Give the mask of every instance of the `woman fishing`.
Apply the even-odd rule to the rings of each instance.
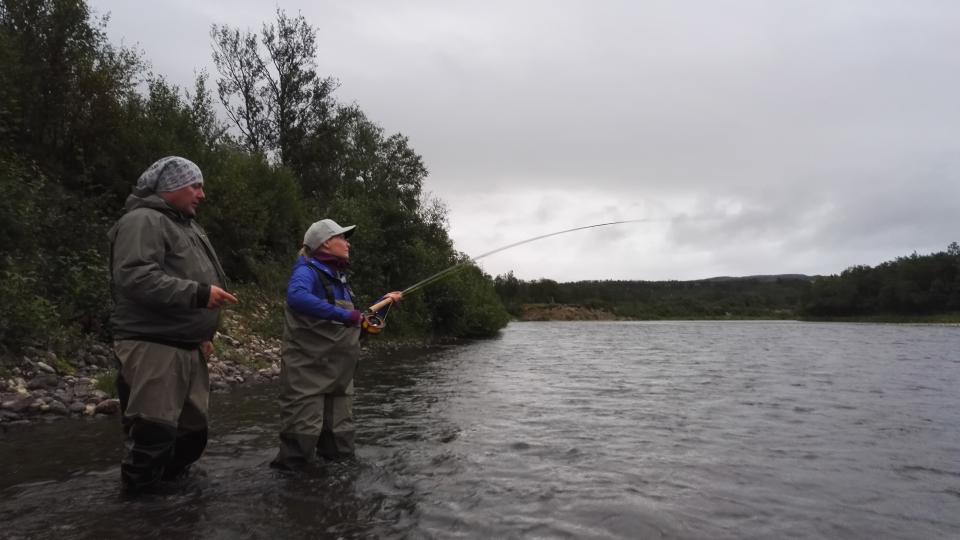
[[[298,470],[322,458],[337,460],[353,455],[355,430],[352,413],[354,377],[360,354],[360,338],[363,332],[376,333],[379,327],[371,316],[356,309],[358,304],[347,281],[345,272],[349,265],[350,237],[356,226],[342,227],[330,219],[323,219],[312,224],[306,232],[300,254],[294,266],[287,290],[283,339],[280,404],[281,408],[280,449],[271,466],[279,469]],[[403,295],[399,292],[391,292],[382,297],[386,304],[399,302]]]

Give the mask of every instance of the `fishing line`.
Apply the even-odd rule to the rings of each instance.
[[[467,266],[485,257],[516,247],[539,240],[576,231],[588,229],[630,223],[649,222],[649,219],[634,219],[596,224],[572,228],[534,237],[507,245],[470,258],[467,260],[447,268],[413,285],[402,291],[402,295],[406,295],[444,278],[448,275]]]
[[[534,237],[506,245],[468,259],[438,272],[418,282],[402,291],[403,296],[407,295],[442,279],[461,269],[471,265],[480,259],[522,245],[547,238],[581,230],[630,223],[650,222],[650,219],[634,219],[595,224],[568,229]],[[385,325],[385,320],[393,301],[390,298],[384,298],[364,312],[364,324],[375,331],[380,331]]]

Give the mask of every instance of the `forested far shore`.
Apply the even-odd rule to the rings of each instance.
[[[902,321],[960,322],[960,246],[954,241],[944,251],[927,255],[911,254],[873,267],[862,265],[849,268],[838,275],[810,276],[795,274],[768,276],[728,277],[686,281],[584,281],[561,283],[547,279],[528,281],[518,279],[510,272],[495,279],[496,291],[512,316],[524,320],[569,319],[573,318],[591,320],[610,318],[645,320],[674,319],[792,319]],[[551,304],[585,308],[581,311],[550,309]]]

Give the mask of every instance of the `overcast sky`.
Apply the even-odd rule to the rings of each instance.
[[[924,0],[480,1],[313,1],[280,1],[289,15],[303,14],[318,31],[318,72],[339,79],[338,101],[354,102],[389,133],[404,133],[431,171],[424,188],[448,205],[451,236],[458,250],[474,256],[526,238],[589,224],[632,219],[647,221],[562,235],[483,258],[483,270],[495,275],[511,270],[521,279],[697,279],[715,276],[784,273],[835,274],[855,264],[875,265],[902,255],[942,251],[960,232],[960,2]],[[111,13],[107,31],[113,43],[140,48],[156,72],[189,89],[196,71],[205,68],[215,77],[208,30],[213,23],[255,30],[275,17],[275,4],[253,0],[134,2],[126,0],[91,0],[97,14]]]

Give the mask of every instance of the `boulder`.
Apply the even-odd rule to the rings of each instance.
[[[32,397],[22,397],[7,401],[0,404],[0,408],[18,414],[26,411],[34,401]]]
[[[59,379],[55,374],[47,373],[40,373],[33,378],[26,384],[26,388],[32,390],[48,387],[57,387],[59,383]]]
[[[94,413],[99,414],[112,415],[120,412],[120,403],[118,399],[107,399],[98,403],[95,407]]]
[[[48,412],[57,415],[61,416],[65,416],[69,415],[69,410],[65,404],[58,401],[51,401],[48,405]]]
[[[37,361],[36,365],[39,370],[47,373],[54,374],[57,372],[54,368],[42,361]]]

